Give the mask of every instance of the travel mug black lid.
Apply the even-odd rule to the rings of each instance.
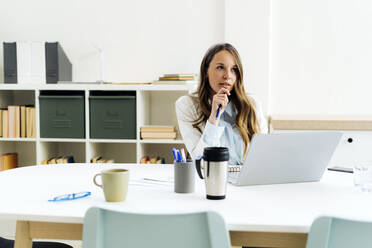
[[[220,161],[228,161],[229,159],[229,153],[228,148],[224,147],[206,147],[205,149],[204,147],[203,158],[204,160],[209,161],[219,162]]]

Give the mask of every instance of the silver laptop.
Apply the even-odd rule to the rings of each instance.
[[[342,132],[326,132],[311,131],[309,132],[277,133],[278,134],[255,134],[249,146],[245,163],[241,167],[240,172],[229,172],[228,181],[237,186],[254,185],[287,183],[319,181],[325,170],[342,136]]]

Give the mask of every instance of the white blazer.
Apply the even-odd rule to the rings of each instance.
[[[175,103],[176,107],[176,113],[178,121],[179,130],[181,134],[184,141],[186,147],[193,160],[198,156],[203,154],[204,148],[208,146],[203,140],[202,135],[206,124],[200,124],[199,127],[201,132],[192,126],[194,122],[198,117],[197,107],[196,96],[192,95],[186,95],[179,98]],[[261,106],[251,95],[248,96],[254,101],[261,134],[262,133],[267,133],[268,129],[267,122],[263,114]]]

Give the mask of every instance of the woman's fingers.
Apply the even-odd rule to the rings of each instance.
[[[228,103],[228,99],[227,95],[223,94],[224,95],[216,95],[214,98],[214,100],[215,104],[220,105],[220,104],[223,105],[224,108]]]
[[[230,94],[230,93],[227,89],[223,88],[222,88],[213,96],[212,101],[212,105],[211,114],[209,118],[209,121],[213,124],[218,124],[219,117],[220,117],[222,113],[225,109],[228,103],[228,97]],[[217,110],[220,109],[219,111]]]
[[[230,91],[229,90],[225,88],[221,88],[217,93],[218,94],[224,94],[229,96],[230,95]]]

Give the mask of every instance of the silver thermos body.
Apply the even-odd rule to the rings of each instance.
[[[208,147],[204,149],[203,157],[196,159],[196,167],[198,174],[200,178],[205,180],[206,191],[206,195],[207,199],[216,200],[225,199],[226,195],[227,176],[228,170],[228,164],[229,156],[228,149],[224,147]]]

